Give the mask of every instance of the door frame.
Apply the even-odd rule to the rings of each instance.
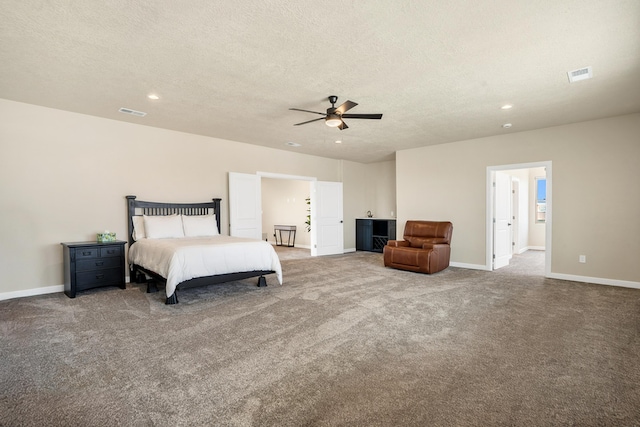
[[[259,179],[265,178],[286,180],[305,181],[309,181],[309,195],[311,203],[313,203],[314,196],[312,193],[312,183],[318,181],[317,177],[292,175],[259,171],[255,174],[261,178]],[[317,245],[317,238],[314,233],[310,233],[310,249]],[[261,201],[261,207],[262,205],[262,199]]]
[[[495,172],[514,169],[528,169],[542,167],[546,167],[547,191],[547,210],[545,224],[545,277],[551,277],[553,240],[552,239],[552,187],[552,161],[541,161],[528,163],[488,166],[486,170],[486,218],[485,225],[486,235],[485,239],[486,245],[485,252],[486,256],[485,263],[485,270],[489,271],[493,271],[493,231],[494,206],[495,202],[494,198],[493,185]]]
[[[317,181],[317,177],[292,175],[276,173],[257,171],[255,175],[266,178],[281,179],[287,180],[308,181]]]

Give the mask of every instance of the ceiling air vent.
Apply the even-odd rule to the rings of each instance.
[[[145,115],[148,113],[144,112],[138,111],[122,107],[118,111],[122,113],[133,115],[141,117],[147,116]]]
[[[592,78],[592,69],[589,65],[589,67],[587,67],[571,71],[570,71],[566,74],[568,74],[569,82],[571,83]]]

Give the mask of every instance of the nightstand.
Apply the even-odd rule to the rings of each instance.
[[[64,292],[69,298],[75,298],[76,292],[93,288],[107,286],[118,286],[122,289],[126,289],[125,276],[125,241],[117,241],[101,243],[95,242],[88,242],[61,243],[64,250],[64,273],[65,277]]]

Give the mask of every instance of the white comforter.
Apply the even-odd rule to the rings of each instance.
[[[129,250],[129,261],[157,273],[166,278],[166,297],[173,295],[177,285],[182,282],[194,278],[214,275],[261,270],[272,270],[276,272],[278,282],[282,285],[282,270],[280,261],[272,245],[265,241],[225,236],[211,237],[152,239],[142,239],[134,243]]]

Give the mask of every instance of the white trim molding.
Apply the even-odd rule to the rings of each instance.
[[[0,301],[4,300],[41,295],[55,293],[64,292],[64,285],[55,285],[46,287],[34,288],[25,290],[0,293]]]
[[[26,297],[43,295],[47,294],[64,292],[64,285],[54,285],[50,286],[30,289],[20,291],[16,291],[0,293],[0,301]],[[125,275],[125,283],[128,284],[130,283],[130,277]]]
[[[282,174],[258,171],[257,170],[256,175],[264,178],[279,179],[291,180],[306,181],[317,181],[317,177],[292,175]]]
[[[640,282],[626,281],[622,280],[591,277],[574,275],[558,273],[551,273],[546,277],[556,279],[572,281],[595,284],[602,285],[614,286],[638,289],[640,289]]]
[[[450,266],[453,267],[469,269],[478,270],[488,271],[492,271],[490,267],[489,268],[485,265],[475,264],[462,263],[456,262],[450,262]]]

